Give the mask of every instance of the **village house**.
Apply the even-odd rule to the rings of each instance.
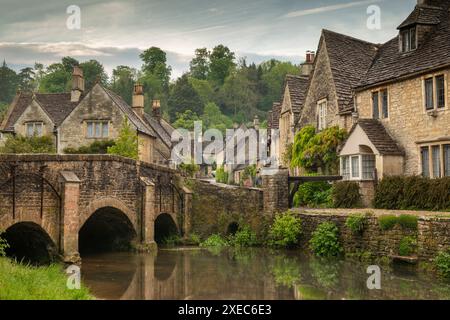
[[[119,96],[98,83],[86,93],[82,69],[75,66],[72,77],[72,90],[68,93],[49,94],[18,92],[9,108],[0,128],[1,135],[0,144],[3,144],[9,135],[34,136],[52,136],[58,154],[64,154],[65,150],[88,146],[97,141],[114,140],[118,138],[124,119],[127,119],[131,127],[135,130],[138,137],[139,152],[139,160],[164,165],[169,165],[171,153],[171,135],[174,130],[170,124],[161,118],[160,101],[154,101],[151,115],[144,112],[144,97],[142,85],[138,84],[134,86],[133,102],[131,107]]]

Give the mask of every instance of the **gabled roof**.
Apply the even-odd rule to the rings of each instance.
[[[278,103],[273,103],[273,106],[271,116],[272,116],[271,123],[271,128],[274,129],[279,129],[279,121],[281,110],[281,103],[276,102]]]
[[[359,119],[350,132],[349,137],[354,131],[358,125],[366,134],[369,139],[381,155],[404,155],[404,153],[399,147],[392,137],[388,133],[383,125],[380,121],[373,119]]]
[[[291,103],[292,107],[292,111],[297,114],[300,114],[304,105],[309,84],[309,78],[310,77],[306,76],[286,75],[285,81],[285,85],[284,87],[288,86]]]
[[[71,93],[65,93],[47,94],[35,93],[35,101],[41,106],[53,122],[55,126],[59,126],[62,122],[72,111],[76,107],[77,103],[71,103]],[[1,130],[8,131],[14,131],[14,125],[33,100],[33,93],[20,92],[11,106],[12,109],[8,113],[4,123],[5,123]]]
[[[157,120],[149,114],[145,113],[145,119],[147,123],[159,137],[168,148],[171,148],[172,144],[171,137],[172,133],[175,129],[163,119]]]
[[[443,8],[420,5],[417,5],[414,10],[402,24],[397,28],[400,29],[411,26],[417,24],[436,25],[440,23],[440,16],[442,12]]]
[[[435,29],[416,50],[406,53],[399,52],[399,38],[398,36],[388,42],[381,47],[369,70],[362,79],[358,87],[361,88],[372,86],[383,82],[387,82],[411,75],[443,67],[450,66],[450,14],[449,10],[450,4],[450,0],[442,0],[441,4],[446,8],[443,10],[433,10],[437,18],[441,21],[435,28]]]
[[[339,111],[344,112],[349,110],[353,110],[354,105],[353,98],[353,89],[360,83],[361,79],[370,67],[378,49],[378,45],[361,40],[352,37],[327,30],[323,30],[322,35],[328,55],[332,74],[335,85],[338,98]]]

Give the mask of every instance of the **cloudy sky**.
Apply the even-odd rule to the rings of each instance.
[[[272,57],[297,63],[304,59],[305,50],[316,50],[321,30],[325,28],[377,43],[385,42],[396,35],[396,28],[414,7],[416,0],[278,0],[39,0],[0,0],[0,58],[16,69],[39,62],[47,64],[60,60],[63,56],[70,55],[82,61],[94,58],[102,62],[109,73],[116,65],[140,66],[139,52],[152,46],[157,46],[167,51],[169,62],[173,68],[175,77],[187,70],[195,48],[206,47],[211,48],[218,44],[226,44],[241,57],[247,57],[248,61],[260,62]],[[372,4],[381,8],[381,30],[372,30],[367,27],[367,9]],[[81,29],[71,30],[65,26],[69,15],[66,8],[76,4],[81,10]]]

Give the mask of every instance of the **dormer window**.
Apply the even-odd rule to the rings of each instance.
[[[402,52],[408,52],[417,49],[417,44],[416,27],[412,27],[401,31],[401,48]]]

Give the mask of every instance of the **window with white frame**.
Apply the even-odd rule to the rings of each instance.
[[[28,122],[30,123],[26,123],[26,135],[27,137],[31,137],[35,136],[40,137],[43,135],[43,123],[41,122]]]
[[[358,155],[345,156],[341,157],[341,174],[344,180],[371,180],[375,179],[375,175],[376,161],[375,155],[371,154],[360,154]]]
[[[422,176],[432,178],[450,177],[450,143],[445,144],[437,144],[420,147],[420,155]]]
[[[87,137],[90,138],[105,138],[109,137],[109,122],[107,121],[87,121]]]
[[[432,77],[426,78],[424,81],[424,94],[425,108],[428,112],[436,109],[441,109],[446,107],[446,99],[445,78],[444,74]]]
[[[323,101],[319,101],[318,105],[317,109],[318,107],[317,115],[318,113],[318,130],[322,130],[326,129],[327,125],[326,123],[327,107],[327,101],[325,100],[321,100]]]

